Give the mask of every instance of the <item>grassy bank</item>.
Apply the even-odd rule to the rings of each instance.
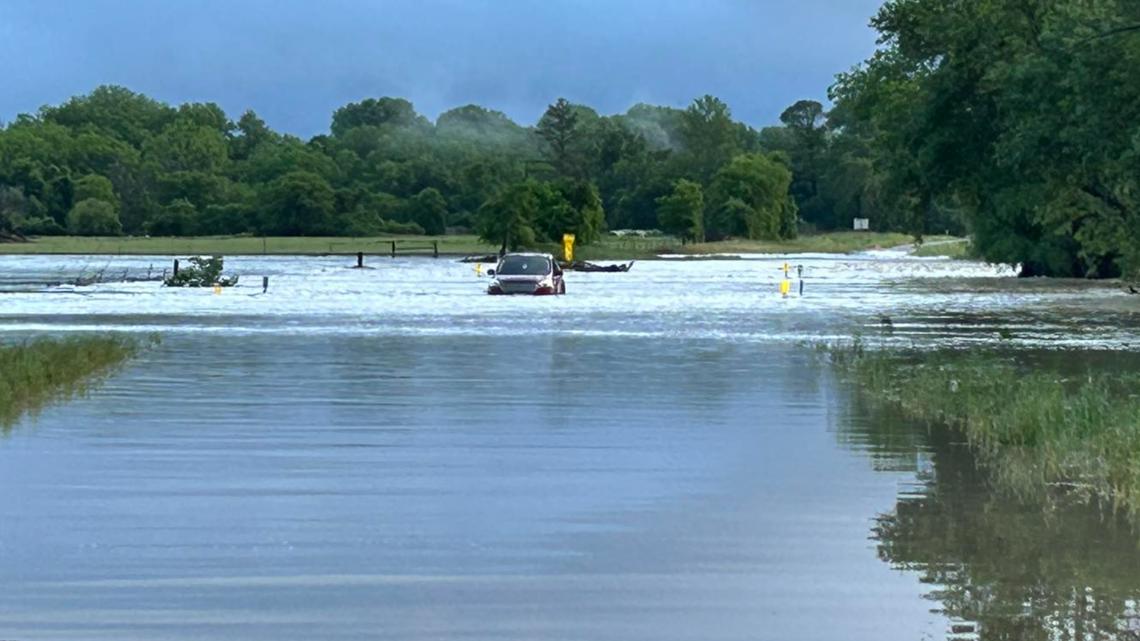
[[[41,339],[10,345],[0,345],[0,429],[8,429],[23,413],[35,411],[54,399],[67,397],[81,392],[95,380],[113,371],[138,352],[140,345],[137,341],[123,338],[91,336],[60,339]]]
[[[211,254],[230,256],[257,255],[304,255],[353,254],[360,251],[370,254],[386,254],[395,240],[402,254],[406,250],[431,254],[431,243],[436,242],[441,254],[451,256],[495,253],[499,247],[484,242],[473,235],[449,235],[445,236],[393,236],[362,238],[318,237],[271,237],[233,236],[166,238],[124,237],[38,237],[27,243],[0,243],[0,254],[159,255],[181,256]],[[651,258],[661,253],[703,254],[774,253],[844,253],[909,244],[913,240],[906,234],[836,232],[803,236],[787,241],[729,241],[684,245],[670,236],[649,238],[606,236],[594,244],[576,248],[576,258],[588,260],[619,260]],[[540,249],[561,253],[561,247],[550,245]]]
[[[1031,367],[996,354],[968,354],[945,352],[872,352],[858,344],[830,350],[839,367],[871,401],[891,404],[915,419],[945,424],[960,430],[1002,487],[1019,492],[1106,501],[1140,520],[1140,375],[1127,373],[1085,372],[1068,378],[1052,368]]]

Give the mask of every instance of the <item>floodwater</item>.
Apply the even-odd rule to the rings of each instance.
[[[249,258],[226,261],[242,283],[224,292],[164,289],[149,281],[70,286],[79,273],[157,274],[167,263],[159,258],[0,257],[0,342],[34,335],[102,331],[161,335],[161,343],[88,395],[23,419],[0,442],[0,640],[349,639],[518,639],[685,640],[1107,638],[1140,628],[1140,537],[1106,515],[1080,506],[1049,511],[994,494],[954,438],[865,406],[808,344],[860,335],[886,344],[968,347],[1000,341],[1009,348],[1126,358],[1140,343],[1140,311],[1135,300],[1110,287],[1017,281],[1009,269],[881,252],[846,257],[790,256],[804,267],[804,296],[778,297],[783,259],[640,262],[627,274],[568,274],[565,298],[486,297],[473,266],[432,259],[375,259],[370,270],[347,270],[345,258]]]

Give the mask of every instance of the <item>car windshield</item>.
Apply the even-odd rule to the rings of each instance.
[[[550,262],[548,258],[540,256],[507,256],[502,260],[497,273],[504,276],[519,275],[540,276],[550,273]]]

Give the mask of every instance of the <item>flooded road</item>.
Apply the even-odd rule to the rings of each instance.
[[[160,334],[163,342],[87,397],[47,408],[0,439],[0,639],[829,639],[1058,638],[1076,622],[1100,634],[1128,628],[1140,589],[1135,535],[1086,509],[1053,516],[991,495],[962,448],[901,419],[865,408],[805,343],[866,334],[886,343],[966,346],[1003,340],[1016,349],[1082,349],[1124,354],[1140,343],[1140,321],[1134,300],[1110,288],[1014,282],[1008,270],[963,262],[912,260],[888,253],[836,258],[803,256],[805,297],[776,296],[782,260],[639,262],[629,274],[568,274],[566,298],[488,298],[471,266],[428,259],[375,260],[371,270],[351,270],[338,258],[233,259],[226,264],[244,280],[226,292],[166,290],[145,282],[39,288],[27,283],[60,282],[104,258],[0,257],[0,270],[24,292],[0,294],[0,340],[57,332],[115,331]],[[160,270],[164,259],[115,258],[115,270]],[[1061,546],[1077,534],[1101,545]]]

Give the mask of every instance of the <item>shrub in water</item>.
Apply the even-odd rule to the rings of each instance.
[[[173,275],[165,280],[165,285],[172,287],[211,287],[215,286],[228,287],[236,285],[239,277],[224,277],[222,273],[224,268],[224,260],[222,256],[200,257],[191,257],[188,261],[190,265],[179,270],[177,274]]]

